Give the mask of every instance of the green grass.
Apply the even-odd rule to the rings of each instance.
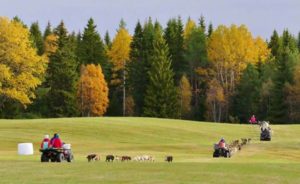
[[[0,120],[0,183],[26,184],[43,183],[94,183],[137,183],[154,184],[217,183],[296,183],[300,183],[300,125],[272,125],[273,137],[271,142],[259,142],[259,126],[223,124],[149,118],[68,118],[62,119],[14,120]],[[63,141],[71,144],[75,157],[75,163],[40,163],[40,155],[38,148],[44,134],[51,134],[59,132]],[[244,147],[230,159],[220,158],[212,159],[212,145],[223,136],[228,141],[241,138],[252,138],[252,143]],[[122,163],[105,163],[104,158],[106,154],[137,156],[145,154],[154,156],[156,160],[152,163],[138,163],[134,162]],[[21,142],[34,142],[35,153],[33,156],[17,156],[17,144]],[[101,162],[88,163],[85,156],[90,153],[98,153],[101,157]],[[169,164],[163,161],[165,155],[174,155],[174,162]]]

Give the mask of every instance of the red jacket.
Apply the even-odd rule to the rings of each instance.
[[[57,148],[61,148],[62,146],[62,140],[61,142],[60,138],[55,138],[53,141],[52,147]]]
[[[221,148],[225,148],[225,142],[224,141],[220,141],[218,145],[220,149]]]
[[[249,121],[249,122],[253,124],[257,123],[257,122],[256,118],[252,116]]]
[[[44,138],[41,144],[41,149],[42,149],[46,148],[44,147],[44,143],[47,143],[47,147],[46,145],[47,148],[50,147],[50,139],[49,138],[45,138],[45,140]]]

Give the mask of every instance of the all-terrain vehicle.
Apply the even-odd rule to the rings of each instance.
[[[71,150],[72,149],[60,148],[49,148],[47,149],[40,149],[41,154],[42,152],[41,158],[41,162],[50,162],[48,161],[55,162],[61,162],[63,161],[72,162],[74,158],[73,154]]]
[[[261,129],[260,140],[263,141],[271,141],[271,129],[269,128],[264,128],[266,129]]]
[[[260,140],[263,141],[271,141],[271,129],[269,125],[269,122],[265,121],[263,121],[259,123],[260,125],[261,132],[260,135]]]
[[[226,148],[220,148],[218,144],[214,144],[214,148],[213,157],[221,157],[230,158],[231,156],[230,150],[225,147]]]

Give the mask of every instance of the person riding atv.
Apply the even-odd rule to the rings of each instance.
[[[226,147],[226,142],[224,138],[221,138],[221,139],[218,144],[215,144],[214,146],[214,150],[213,157],[227,157],[225,158],[231,157],[231,155],[229,150],[227,146]]]
[[[260,138],[261,141],[271,141],[271,129],[269,125],[269,122],[263,121],[261,122],[259,122],[261,131]]]
[[[257,120],[255,116],[256,115],[252,115],[250,119],[249,118],[249,123],[253,124],[257,124]]]
[[[41,158],[41,162],[50,162],[48,161],[55,162],[61,162],[65,160],[69,162],[71,162],[74,158],[70,145],[71,144],[63,144],[59,138],[59,136],[56,132],[50,142],[50,146],[48,147],[41,147],[40,152],[42,153]]]

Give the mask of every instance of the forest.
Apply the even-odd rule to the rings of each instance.
[[[99,33],[93,18],[89,19],[82,32],[75,32],[67,29],[63,20],[59,25],[53,26],[49,21],[45,28],[41,29],[37,21],[27,26],[18,16],[11,19],[4,17],[0,17],[0,118],[14,119],[23,118],[91,117],[100,116],[124,116],[153,117],[218,122],[247,123],[252,114],[260,120],[268,120],[274,123],[286,124],[300,122],[300,33],[296,36],[292,34],[286,28],[281,34],[275,30],[269,38],[254,37],[246,25],[219,25],[215,27],[202,16],[197,21],[189,18],[185,21],[180,17],[170,19],[164,28],[158,21],[154,21],[150,18],[143,22],[137,21],[133,34],[131,35],[126,27],[126,22],[122,19],[112,39],[107,31],[103,36]]]

